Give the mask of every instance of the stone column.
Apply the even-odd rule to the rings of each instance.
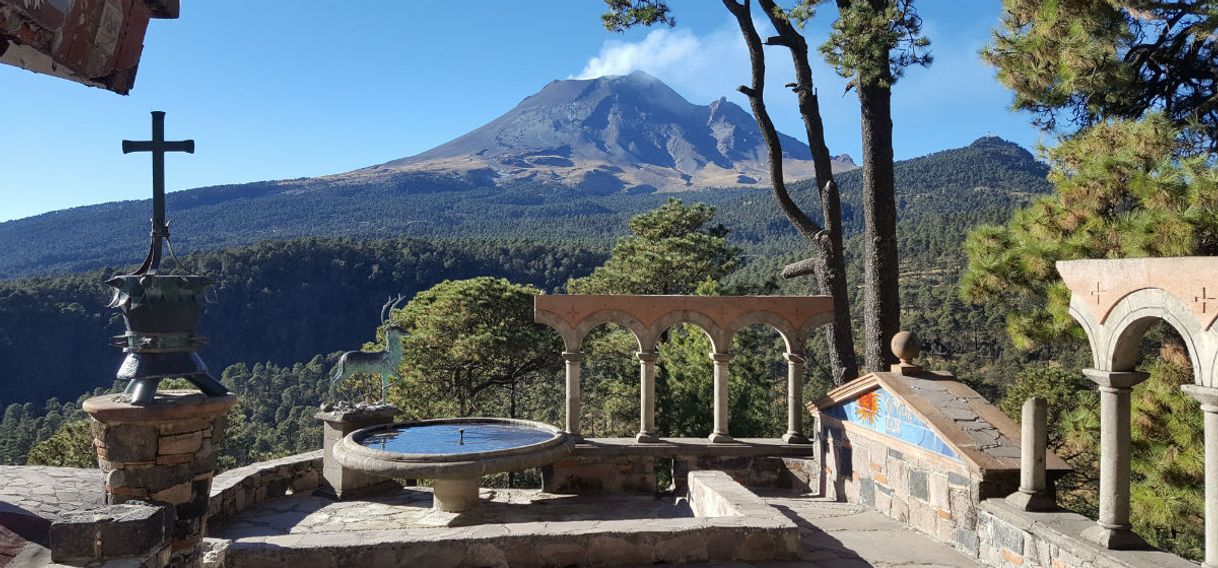
[[[1182,390],[1200,402],[1204,413],[1205,463],[1205,555],[1203,568],[1218,568],[1218,388],[1195,385],[1184,385]]]
[[[205,532],[211,485],[218,446],[223,436],[227,411],[238,401],[235,395],[209,396],[197,391],[158,391],[150,405],[137,406],[127,402],[123,395],[104,395],[85,400],[82,409],[91,416],[91,427],[100,467],[104,477],[107,504],[121,504],[134,500],[152,502],[173,507],[175,513],[169,567],[191,567],[201,565],[200,543]]]
[[[713,383],[714,387],[714,428],[708,439],[713,443],[734,442],[729,433],[728,390],[729,364],[732,358],[732,354],[715,352],[710,355],[714,365]]]
[[[566,431],[578,439],[580,435],[581,402],[580,385],[581,364],[583,356],[581,352],[564,351],[562,355],[566,364],[566,427]]]
[[[658,358],[658,352],[652,351],[645,352],[641,351],[635,354],[640,362],[640,378],[641,382],[640,403],[640,430],[636,437],[636,441],[640,443],[652,443],[660,441],[655,432],[655,382],[656,362]]]
[[[1022,408],[1021,433],[1021,482],[1018,491],[1008,496],[1006,500],[1012,505],[1026,511],[1050,511],[1056,509],[1055,498],[1047,491],[1046,468],[1047,434],[1047,403],[1043,398],[1033,397],[1026,400]]]
[[[795,444],[810,444],[811,440],[803,434],[803,420],[804,416],[803,399],[803,378],[805,373],[806,363],[804,356],[796,353],[786,353],[785,357],[788,363],[788,394],[787,398],[788,406],[788,431],[784,434],[783,439],[786,443]]]
[[[400,489],[401,484],[392,480],[343,467],[333,457],[333,447],[350,433],[363,428],[391,423],[399,412],[398,408],[392,405],[384,405],[351,407],[325,410],[328,406],[314,416],[323,422],[323,462],[322,479],[315,494],[339,500],[365,495]]]
[[[1130,516],[1130,445],[1131,432],[1130,415],[1132,387],[1149,377],[1146,373],[1131,371],[1106,371],[1094,369],[1083,369],[1084,374],[1099,386],[1101,409],[1101,442],[1099,496],[1099,518],[1096,525],[1084,531],[1082,535],[1106,548],[1115,550],[1145,548],[1147,543],[1131,531]]]

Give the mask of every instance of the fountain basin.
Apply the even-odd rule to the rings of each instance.
[[[547,465],[571,453],[575,440],[569,434],[547,424],[525,420],[486,418],[457,418],[400,423],[369,427],[351,433],[333,447],[334,458],[343,467],[385,477],[434,480],[434,506],[446,512],[461,512],[477,505],[479,478],[488,474],[521,470]]]

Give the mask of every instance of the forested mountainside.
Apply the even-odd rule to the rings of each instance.
[[[189,268],[216,280],[214,302],[207,306],[200,332],[212,341],[201,353],[216,375],[230,364],[242,361],[268,361],[287,365],[312,358],[315,354],[358,348],[373,337],[381,307],[390,295],[411,296],[444,280],[492,275],[554,291],[570,277],[585,274],[602,261],[605,253],[580,246],[526,242],[383,240],[302,239],[290,241],[269,241],[253,246],[191,255],[183,260]],[[110,269],[59,277],[0,282],[0,360],[6,369],[5,388],[0,391],[0,403],[39,401],[54,397],[69,401],[96,387],[110,385],[123,353],[108,346],[108,337],[124,333],[121,313],[107,306],[111,294],[103,282],[117,271]]]
[[[673,194],[599,193],[591,190],[543,184],[515,183],[487,187],[469,179],[429,174],[407,173],[393,177],[357,183],[320,179],[210,187],[171,193],[167,199],[177,251],[213,250],[263,241],[316,237],[389,238],[411,236],[505,240],[557,240],[605,246],[624,232],[627,218],[660,205]],[[148,201],[126,201],[64,210],[0,224],[0,279],[67,273],[137,264],[147,247]],[[896,192],[902,221],[943,213],[1012,208],[1049,189],[1045,166],[1020,146],[991,136],[967,146],[897,163]],[[802,245],[778,210],[767,189],[711,189],[674,194],[687,202],[704,202],[719,207],[718,220],[731,229],[735,243],[765,253],[802,251]],[[859,231],[861,220],[861,173],[856,170],[837,175],[843,195],[843,214],[848,234]],[[791,191],[799,201],[815,202],[811,180],[794,184]]]

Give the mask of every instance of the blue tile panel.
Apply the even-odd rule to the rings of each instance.
[[[830,407],[824,411],[827,415],[842,421],[852,423],[885,435],[890,436],[935,453],[960,461],[956,453],[939,437],[930,429],[924,421],[910,410],[906,404],[881,387],[863,394],[853,399]]]

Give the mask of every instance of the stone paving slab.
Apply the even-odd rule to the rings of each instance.
[[[577,497],[543,494],[531,490],[483,488],[480,492],[482,502],[477,508],[459,515],[433,510],[431,490],[425,488],[407,488],[393,494],[349,501],[337,501],[306,494],[271,500],[243,512],[222,527],[214,527],[210,536],[229,539],[298,534],[485,526],[511,526],[513,531],[523,530],[520,525],[574,521],[656,520],[693,517],[689,507],[672,499],[659,499],[631,494],[609,494]]]
[[[47,565],[51,560],[47,546],[49,525],[64,513],[101,504],[104,499],[101,470],[36,466],[0,466],[0,568],[35,566]]]
[[[766,502],[782,511],[801,528],[801,560],[748,563],[740,562],[684,565],[693,568],[976,568],[984,565],[947,545],[940,543],[864,506],[807,497],[794,497],[775,493],[762,495]],[[655,568],[651,565],[629,568]]]
[[[211,535],[219,538],[260,540],[281,535],[311,535],[318,539],[337,532],[367,531],[369,536],[389,530],[415,529],[425,532],[475,528],[485,534],[504,532],[527,533],[531,527],[542,528],[552,523],[573,520],[627,521],[641,518],[645,524],[690,516],[689,510],[670,498],[665,500],[637,494],[612,494],[576,497],[540,494],[527,490],[482,490],[483,505],[459,516],[432,512],[430,492],[422,487],[364,501],[337,502],[308,495],[295,496],[268,502],[245,512],[223,527],[217,527]],[[704,568],[969,568],[981,566],[978,562],[865,506],[776,493],[763,496],[765,501],[797,524],[801,535],[801,561],[689,565]]]
[[[336,502],[304,494],[269,501],[242,514],[224,527],[216,527],[214,536],[293,535],[318,539],[336,531],[365,531],[381,533],[387,524],[443,532],[458,529],[494,532],[509,526],[512,533],[567,519],[602,520],[612,524],[641,518],[650,523],[681,522],[689,516],[688,508],[673,499],[657,499],[647,495],[621,494],[579,497],[542,495],[522,490],[483,489],[482,497],[488,501],[473,514],[445,515],[431,511],[431,494],[425,489],[414,489],[368,501]],[[762,495],[764,500],[799,525],[802,560],[781,562],[704,564],[699,568],[973,568],[981,564],[864,506],[775,493]],[[63,512],[100,504],[104,496],[99,470],[24,466],[0,466],[0,513],[25,517],[19,520],[46,526]],[[22,559],[0,558],[0,566],[43,565],[49,558],[29,555],[40,548],[25,526],[19,528],[11,521],[12,529],[4,529],[35,546],[27,546]]]

